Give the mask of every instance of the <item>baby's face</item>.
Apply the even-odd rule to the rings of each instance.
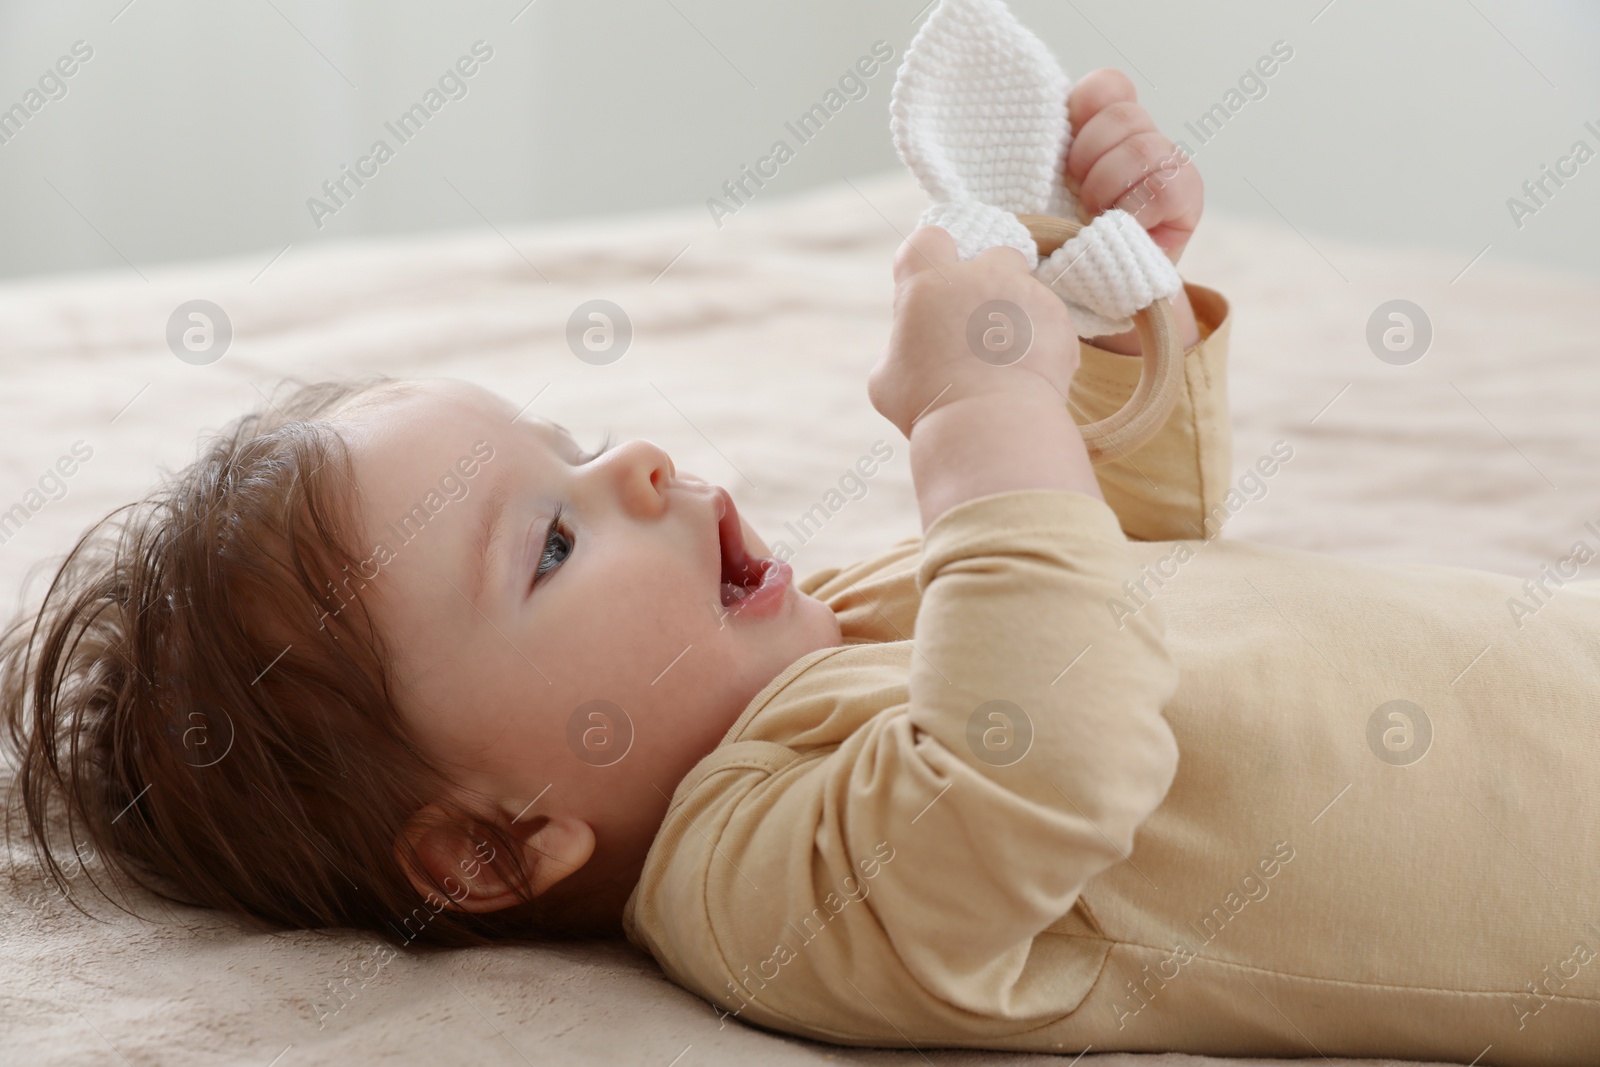
[[[718,742],[755,694],[800,655],[841,642],[837,620],[829,607],[788,585],[736,608],[723,607],[723,547],[733,536],[732,510],[719,538],[725,492],[677,471],[667,454],[646,440],[632,440],[590,457],[561,427],[518,413],[506,400],[469,383],[432,378],[372,392],[343,407],[331,420],[351,448],[359,495],[364,562],[349,588],[371,611],[393,657],[400,709],[432,753],[450,762],[462,784],[490,793],[512,815],[539,797],[523,815],[568,814],[589,821],[600,844],[647,845],[680,778]],[[744,548],[751,558],[768,556],[768,548],[741,519]]]

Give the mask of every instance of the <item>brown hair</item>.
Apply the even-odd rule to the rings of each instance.
[[[81,870],[106,899],[113,898],[82,862],[84,840],[108,860],[105,871],[173,902],[224,909],[259,927],[311,929],[340,926],[371,930],[397,945],[467,946],[505,939],[615,935],[615,919],[585,915],[576,892],[530,897],[521,846],[501,826],[481,820],[454,799],[449,776],[421,750],[394,706],[382,640],[362,606],[338,599],[333,587],[357,561],[345,533],[355,529],[352,469],[344,443],[324,417],[339,405],[394,380],[377,378],[300,386],[280,402],[235,420],[203,448],[199,459],[140,501],[112,512],[85,533],[60,565],[36,614],[19,618],[0,637],[0,716],[18,760],[5,822],[9,840],[18,795],[35,852],[62,894]],[[464,892],[458,880],[433,876],[410,847],[406,827],[429,802],[439,805],[454,826],[471,828],[486,866],[516,889],[522,904],[481,915],[443,906]],[[421,897],[395,850],[404,841],[408,861],[436,891]],[[78,868],[63,872],[64,844],[77,855]]]

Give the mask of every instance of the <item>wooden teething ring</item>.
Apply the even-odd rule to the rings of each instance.
[[[1134,314],[1133,319],[1141,344],[1143,364],[1139,383],[1126,405],[1108,418],[1079,427],[1091,461],[1099,464],[1133,451],[1157,435],[1171,415],[1184,384],[1183,353],[1179,343],[1177,325],[1168,299],[1162,298]],[[1084,227],[1077,221],[1051,216],[1026,214],[1017,216],[1036,241],[1041,258],[1050,256]]]

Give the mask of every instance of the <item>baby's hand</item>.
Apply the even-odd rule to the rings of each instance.
[[[1103,68],[1091,72],[1078,81],[1068,96],[1068,116],[1074,135],[1066,160],[1065,183],[1077,198],[1080,220],[1086,223],[1108,208],[1121,208],[1136,218],[1175,265],[1197,225],[1203,209],[1203,184],[1194,163],[1157,129],[1149,113],[1136,102],[1136,91],[1130,79],[1117,69]]]
[[[1071,316],[1058,296],[1032,275],[1021,252],[1008,247],[991,248],[966,261],[959,261],[953,237],[943,228],[928,226],[917,229],[898,251],[894,265],[896,285],[893,329],[889,343],[868,377],[868,394],[873,406],[910,438],[914,420],[963,398],[1003,393],[1048,399],[1061,406],[1080,357]]]

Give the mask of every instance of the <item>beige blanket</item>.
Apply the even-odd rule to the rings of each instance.
[[[212,264],[0,286],[0,350],[7,362],[0,464],[0,512],[19,501],[80,441],[94,453],[0,548],[0,586],[10,599],[29,567],[63,551],[84,524],[147,488],[160,466],[179,467],[193,452],[196,435],[253,406],[278,378],[373,373],[469,377],[569,426],[587,444],[606,430],[658,440],[684,468],[725,485],[768,540],[789,540],[800,572],[867,555],[918,529],[903,441],[867,404],[863,383],[890,323],[889,259],[923,203],[909,180],[897,175],[749,206],[718,230],[701,210],[555,228],[475,232],[406,241],[301,248]],[[1600,510],[1595,424],[1600,376],[1588,368],[1593,282],[1503,266],[1496,248],[1461,273],[1490,235],[1453,255],[1360,248],[1288,228],[1208,218],[1181,269],[1231,298],[1236,319],[1232,368],[1237,470],[1284,437],[1297,457],[1235,520],[1226,535],[1374,559],[1459,564],[1529,575],[1565,556]],[[380,969],[373,936],[245,933],[209,912],[176,912],[159,926],[98,906],[105,922],[90,921],[49,897],[23,851],[4,859],[19,884],[0,888],[0,1058],[8,1063],[289,1064],[346,1062],[743,1064],[858,1063],[1041,1063],[1035,1056],[838,1049],[717,1022],[706,1004],[668,984],[649,959],[622,945],[403,953]],[[575,358],[564,341],[569,313],[589,298],[610,298],[630,316],[636,337],[620,362],[594,367]],[[1369,313],[1397,296],[1424,306],[1435,329],[1431,352],[1410,367],[1381,363],[1364,340]],[[167,351],[166,322],[175,306],[201,297],[226,309],[236,337],[220,363],[191,367]],[[787,531],[880,438],[896,457],[803,544]],[[1234,1062],[1177,1055],[1091,1055],[1082,1062],[1114,1067]],[[166,910],[144,899],[139,908],[165,920]]]

